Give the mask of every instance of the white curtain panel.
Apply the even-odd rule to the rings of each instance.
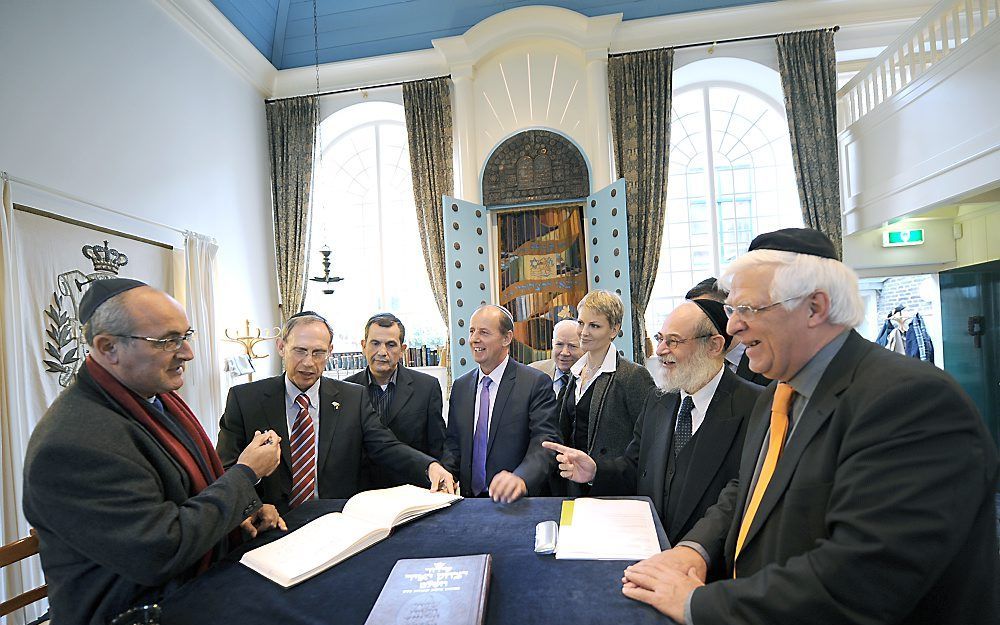
[[[190,406],[212,440],[216,440],[218,432],[218,420],[222,412],[222,364],[217,343],[215,300],[216,258],[218,247],[213,239],[199,234],[188,232],[185,236],[185,288],[184,301],[189,320],[196,333],[191,344],[195,357],[186,367],[185,384],[179,392]]]
[[[3,544],[28,536],[29,527],[21,511],[23,461],[30,432],[39,417],[27,418],[29,404],[22,381],[24,371],[17,322],[18,279],[14,254],[13,213],[9,181],[4,179],[2,185],[2,210],[0,216],[0,418],[0,473],[2,477],[2,488],[0,525]],[[6,600],[24,591],[44,583],[40,562],[37,557],[21,562],[19,566],[4,567],[0,580],[0,601]],[[40,601],[7,617],[9,625],[22,625],[35,619],[47,608],[47,601]]]

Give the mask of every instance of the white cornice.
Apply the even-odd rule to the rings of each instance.
[[[433,49],[424,50],[325,64],[320,66],[319,92],[348,90],[447,75],[450,71],[441,52]],[[315,66],[278,71],[274,84],[273,97],[279,98],[317,93]]]
[[[265,97],[270,97],[274,91],[274,85],[278,72],[274,67],[216,7],[207,0],[156,0],[158,5],[211,51],[228,64],[241,76],[251,84]]]
[[[763,35],[841,25],[836,41],[838,50],[865,48],[886,45],[935,4],[924,0],[782,0],[777,2],[624,21],[617,14],[590,18],[569,10],[547,6],[520,7],[487,18],[461,36],[435,40],[436,48],[325,64],[320,67],[320,91],[347,89],[431,77],[447,73],[449,64],[470,53],[470,47],[484,48],[496,43],[497,32],[520,37],[527,31],[547,30],[554,28],[520,19],[529,12],[558,15],[565,23],[555,28],[572,29],[574,25],[587,24],[586,36],[596,41],[610,33],[610,52],[615,53],[732,38]],[[232,65],[267,97],[285,97],[316,92],[315,69],[310,67],[277,71],[208,0],[155,0],[210,48]]]
[[[838,40],[850,38],[854,26],[865,26],[870,32],[873,24],[902,22],[908,25],[928,11],[935,3],[917,0],[785,0],[783,1],[625,21],[617,29],[612,41],[612,52],[616,53],[662,47],[667,47],[725,39],[758,36],[828,27],[841,25]]]
[[[622,13],[589,17],[568,9],[552,6],[526,6],[507,10],[489,17],[474,25],[463,35],[432,40],[432,45],[443,53],[450,66],[459,66],[474,63],[498,49],[519,41],[542,38],[563,41],[583,50],[602,50],[606,54],[614,32],[621,22]]]

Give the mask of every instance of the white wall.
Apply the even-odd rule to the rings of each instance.
[[[951,203],[961,197],[996,188],[1000,169],[1000,127],[996,113],[1000,92],[1000,65],[996,61],[1000,48],[1000,30],[992,23],[878,107],[842,131],[840,135],[841,192],[845,219],[845,235],[874,227],[891,219]]]
[[[153,0],[104,0],[84,3],[72,0],[4,0],[0,8],[0,135],[0,167],[14,177],[29,180],[104,206],[182,230],[190,230],[214,237],[218,243],[219,291],[216,295],[219,328],[237,326],[244,318],[266,327],[277,320],[264,97]],[[83,218],[121,229],[135,228],[135,223],[90,210]],[[27,186],[13,184],[14,202],[46,202]],[[147,234],[175,245],[183,240],[179,233],[153,228]],[[79,209],[69,202],[37,207],[69,214]],[[221,355],[234,355],[239,347],[226,343]],[[274,356],[262,362],[272,368]]]

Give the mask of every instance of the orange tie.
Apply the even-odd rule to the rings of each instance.
[[[764,494],[774,473],[778,461],[782,452],[789,424],[789,410],[794,389],[788,383],[780,382],[777,387],[773,399],[770,420],[770,433],[768,447],[761,471],[753,492],[746,512],[742,520],[738,536],[734,561],[741,552],[749,530]]]

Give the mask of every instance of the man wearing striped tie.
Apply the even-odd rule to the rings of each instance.
[[[281,437],[281,464],[272,474],[258,482],[257,491],[262,501],[273,504],[281,514],[314,498],[348,498],[362,490],[361,471],[363,454],[408,482],[454,493],[454,479],[435,459],[402,443],[379,419],[363,386],[322,376],[331,349],[333,332],[327,320],[313,311],[306,311],[292,316],[286,323],[277,344],[286,369],[283,375],[231,388],[220,424],[218,451],[225,467],[233,461],[255,430],[271,429]]]
[[[864,317],[855,273],[840,262],[829,238],[815,230],[788,229],[757,236],[747,252],[728,267],[719,282],[730,291],[727,299],[728,331],[743,340],[753,370],[775,380],[756,403],[746,438],[738,481],[722,491],[718,501],[674,548],[625,569],[623,594],[651,605],[678,622],[697,625],[809,623],[813,625],[872,624],[982,625],[1000,623],[1000,584],[994,496],[998,475],[997,449],[973,403],[950,376],[929,363],[906,358],[865,340],[853,330]],[[729,576],[704,586],[707,566],[722,561]]]

